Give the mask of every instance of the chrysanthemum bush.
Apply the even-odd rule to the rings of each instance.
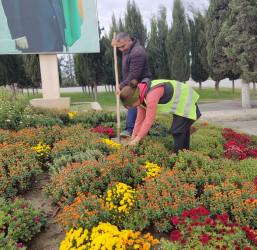
[[[134,188],[139,184],[143,182],[143,178],[147,176],[147,171],[145,167],[145,159],[142,157],[138,158],[127,149],[121,149],[118,153],[107,156],[100,162],[94,162],[86,161],[82,163],[75,163],[70,166],[65,167],[58,173],[53,174],[51,177],[51,182],[42,189],[44,193],[60,204],[71,204],[79,191],[86,194],[89,192],[93,194],[100,195],[106,190],[109,183],[122,182]]]
[[[205,207],[193,208],[195,209],[186,210],[179,216],[170,218],[175,228],[171,232],[169,240],[162,240],[161,243],[162,249],[192,249],[190,248],[199,249],[234,249],[238,250],[243,249],[247,250],[256,249],[257,245],[257,240],[253,232],[251,232],[249,227],[245,226],[242,227],[237,223],[232,222],[229,218],[228,214],[219,214],[214,217],[211,217],[209,212]]]
[[[56,141],[53,146],[51,153],[53,158],[58,158],[64,155],[68,156],[76,154],[78,152],[85,152],[89,149],[99,150],[107,155],[112,153],[116,151],[113,147],[107,145],[103,140],[103,136],[95,133],[90,133],[89,130],[83,128],[81,124],[77,124],[79,125],[75,125],[63,129],[60,134],[56,139]]]
[[[37,152],[30,149],[29,145],[23,142],[18,142],[13,144],[2,146],[0,149],[0,180],[1,178],[0,187],[0,195],[7,197],[12,197],[20,191],[27,189],[30,184],[32,177],[38,176],[42,172],[41,167],[37,159]]]
[[[145,183],[140,186],[137,191],[138,195],[137,201],[139,209],[138,213],[142,213],[145,220],[149,222],[153,222],[157,229],[157,230],[161,232],[170,230],[172,227],[171,222],[167,219],[171,216],[179,215],[183,210],[189,208],[193,208],[199,205],[198,199],[195,198],[197,190],[194,184],[184,183],[177,179],[171,170],[167,170],[162,172],[155,178],[149,177],[145,178]]]
[[[192,151],[196,151],[208,156],[212,158],[220,158],[220,157],[224,150],[223,149],[223,145],[225,142],[225,140],[221,134],[221,127],[214,125],[206,123],[195,122],[194,125],[196,128],[196,132],[192,134],[190,142],[190,148]]]
[[[247,136],[243,135],[239,133],[235,133],[232,129],[228,128],[223,129],[224,133],[222,133],[223,136],[226,140],[227,141],[223,146],[225,150],[224,157],[230,159],[234,159],[241,160],[245,159],[249,157],[257,158],[257,146],[251,147],[251,138]]]
[[[158,239],[154,239],[152,235],[148,234],[142,235],[141,232],[134,232],[131,230],[120,230],[115,226],[109,223],[104,223],[100,222],[99,225],[93,228],[91,234],[87,229],[83,230],[82,228],[75,230],[71,229],[66,235],[65,239],[60,246],[60,250],[83,249],[93,250],[106,249],[121,249],[128,250],[133,249],[148,250],[153,249],[153,247],[159,243]]]
[[[6,200],[3,198],[0,199],[0,247],[5,247],[2,249],[14,249],[24,246],[21,244],[31,239],[36,233],[40,232],[41,228],[45,225],[46,221],[46,216],[45,212],[43,208],[34,209],[30,201],[26,200],[20,197],[16,197],[10,200]],[[11,244],[10,248],[9,248],[10,243]]]
[[[105,206],[110,212],[112,216],[112,222],[113,220],[116,225],[122,224],[122,221],[125,220],[128,215],[135,204],[136,197],[137,195],[135,189],[134,189],[127,185],[123,183],[118,183],[115,185],[110,185],[105,194],[101,197],[104,201]]]
[[[231,215],[231,219],[235,221],[241,225],[248,225],[253,228],[257,228],[257,192],[254,183],[247,181],[243,182],[240,187],[227,179],[218,186],[212,185],[206,185],[204,188],[204,192],[201,197],[201,201],[204,206],[209,207],[212,215],[224,213],[228,213]]]

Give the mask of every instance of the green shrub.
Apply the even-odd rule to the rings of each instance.
[[[0,87],[0,111],[1,109],[0,116],[0,128],[2,129],[17,130],[21,123],[23,114],[27,105],[29,105],[29,101],[25,95],[18,94],[17,93],[15,97],[12,92],[7,91],[4,87]]]
[[[197,190],[194,184],[184,183],[179,180],[170,169],[162,172],[155,178],[151,178],[149,177],[145,179],[145,183],[141,185],[138,189],[138,205],[140,211],[149,222],[153,222],[157,229],[157,230],[161,232],[170,230],[173,227],[169,218],[173,216],[177,216],[181,214],[184,210],[193,208],[200,205],[198,201],[195,197],[197,192]]]
[[[248,158],[240,161],[236,161],[227,159],[222,159],[219,163],[224,169],[230,171],[235,170],[243,175],[244,179],[247,180],[254,182],[254,179],[257,175],[257,159],[252,158]]]
[[[103,155],[100,151],[96,150],[90,150],[90,149],[85,152],[78,152],[73,155],[64,155],[58,158],[54,158],[53,162],[49,167],[52,174],[60,173],[60,172],[63,168],[76,162],[79,163],[81,163],[85,161],[93,161],[91,162],[97,161],[101,161],[102,157],[103,159]]]
[[[13,241],[18,242],[18,241],[25,242],[31,239],[36,233],[40,232],[41,228],[45,225],[46,219],[46,215],[44,210],[40,209],[34,209],[30,201],[24,199],[19,197],[15,197],[14,199],[10,200],[6,200],[2,198],[0,200],[0,231],[4,231],[5,237],[10,237]]]
[[[224,151],[223,146],[223,145],[225,141],[221,134],[221,131],[216,129],[215,130],[203,128],[200,128],[196,130],[196,132],[191,136],[190,145],[190,150],[199,152],[212,158],[220,158]]]

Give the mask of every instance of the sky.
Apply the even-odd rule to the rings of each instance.
[[[103,26],[108,33],[111,22],[111,19],[114,12],[117,21],[120,17],[123,19],[127,4],[127,0],[97,0],[97,6],[98,18],[101,29]],[[169,27],[171,26],[172,14],[173,4],[174,0],[135,0],[136,5],[140,11],[140,12],[147,27],[147,30],[150,31],[150,18],[155,14],[157,14],[159,5],[164,5],[167,10],[167,23]],[[190,8],[192,5],[194,9],[198,9],[201,11],[208,8],[209,4],[209,0],[181,0],[186,10]]]

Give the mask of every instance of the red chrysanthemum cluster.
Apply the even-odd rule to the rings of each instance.
[[[103,126],[99,126],[95,127],[96,128],[90,130],[90,132],[105,134],[106,134],[110,137],[113,137],[115,134],[114,130],[112,128]]]
[[[225,152],[224,157],[230,159],[236,159],[241,160],[245,159],[249,157],[257,158],[257,148],[251,148],[251,139],[248,137],[238,133],[236,133],[231,129],[226,127],[223,131],[222,135],[227,141],[228,142],[222,146],[226,149]]]

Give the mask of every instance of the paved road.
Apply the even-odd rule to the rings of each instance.
[[[239,101],[224,101],[216,103],[198,104],[202,114],[201,120],[216,123],[230,128],[239,130],[253,135],[257,135],[257,100],[252,100],[251,102],[252,108],[248,109],[243,109],[241,104],[241,100]]]

